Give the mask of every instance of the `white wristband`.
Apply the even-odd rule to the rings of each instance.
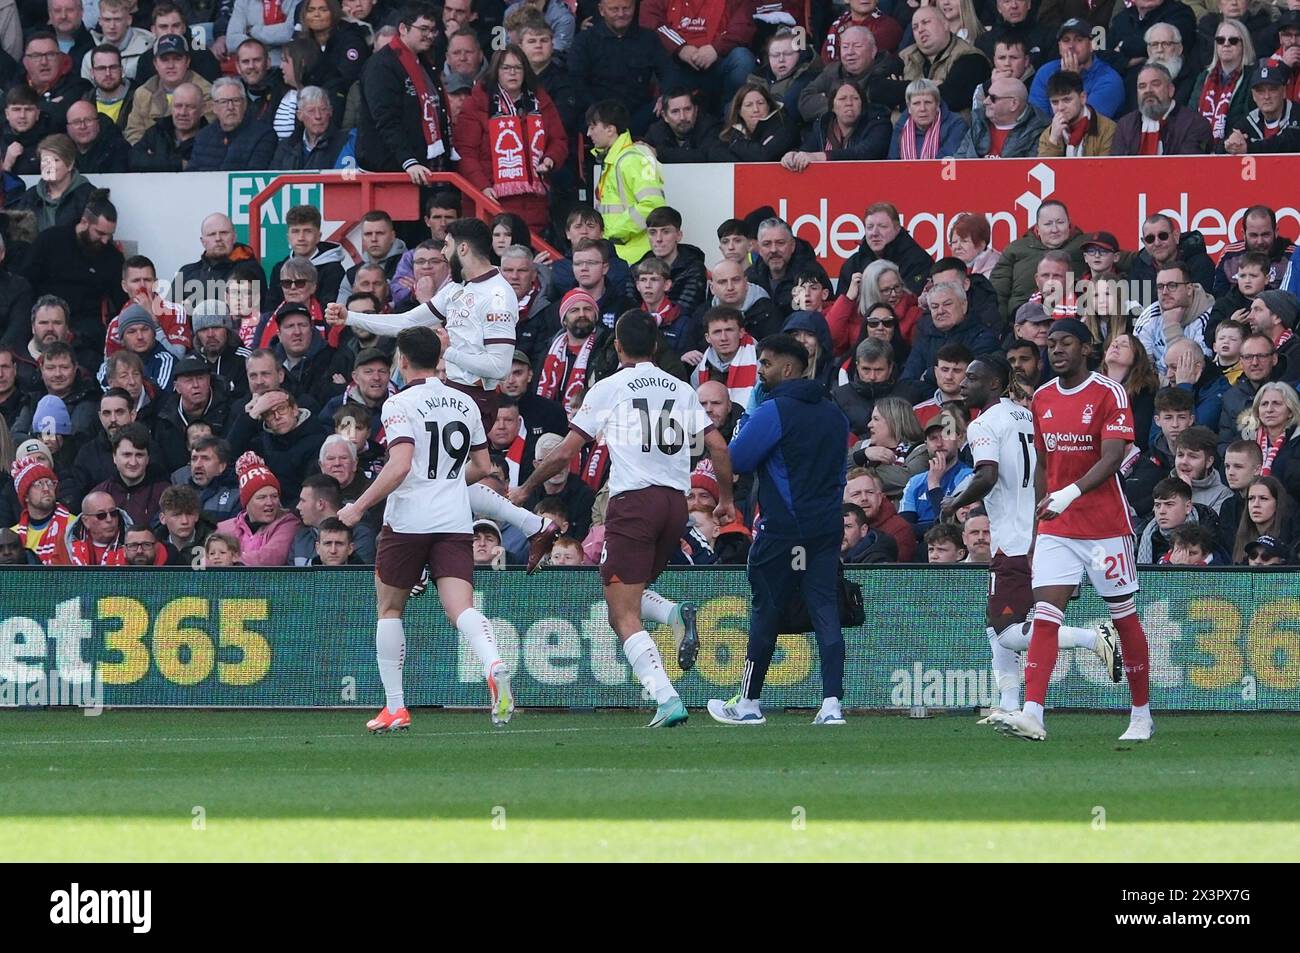
[[[1071,484],[1049,495],[1047,509],[1058,516],[1067,509],[1070,504],[1080,497],[1082,492],[1076,484]]]

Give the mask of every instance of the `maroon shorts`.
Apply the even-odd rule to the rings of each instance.
[[[500,393],[497,389],[490,390],[447,380],[445,385],[463,393],[470,397],[479,409],[485,433],[490,432],[495,422],[499,405]]]
[[[679,490],[658,486],[623,492],[609,500],[605,522],[605,541],[601,557],[600,570],[602,583],[651,584],[661,574],[673,552],[680,548],[682,534],[688,519],[686,496]]]
[[[473,584],[473,534],[442,533],[414,534],[395,532],[386,524],[379,534],[376,550],[376,575],[383,584],[396,588],[408,590],[420,581],[424,568],[428,567],[431,578],[435,580],[446,577],[462,579]]]
[[[1031,565],[1027,555],[1009,556],[999,552],[993,553],[989,570],[988,617],[999,631],[1006,626],[1027,619],[1034,604]]]

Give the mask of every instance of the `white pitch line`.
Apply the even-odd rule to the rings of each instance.
[[[359,732],[329,734],[254,736],[201,736],[168,738],[138,737],[129,738],[31,739],[0,740],[0,747],[16,747],[66,745],[165,744],[174,743],[219,742],[310,741],[318,740],[359,738],[364,736]],[[619,726],[566,727],[526,729],[491,729],[467,731],[444,731],[414,734],[421,739],[432,739],[450,737],[504,737],[527,734],[592,733],[645,730],[643,725]],[[775,730],[806,727],[801,723],[783,725],[769,723],[768,730]]]
[[[201,736],[170,738],[151,738],[147,737],[92,739],[32,739],[0,740],[0,746],[20,747],[50,745],[99,744],[140,744],[211,742],[247,742],[340,739],[365,737],[361,732],[332,734],[255,736]],[[608,726],[604,727],[575,727],[532,729],[517,729],[418,733],[413,736],[423,739],[432,738],[472,736],[489,737],[503,737],[512,735],[589,732],[603,732],[635,730],[643,726]]]

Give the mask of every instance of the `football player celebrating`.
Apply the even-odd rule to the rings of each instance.
[[[992,556],[989,567],[989,590],[986,620],[993,669],[1000,691],[1000,702],[981,724],[998,724],[1006,715],[1019,710],[1020,678],[1017,654],[1028,648],[1031,628],[1027,621],[1033,605],[1029,556],[1034,532],[1036,453],[1032,452],[1034,429],[1032,413],[1005,396],[1013,376],[1011,366],[1001,355],[993,354],[977,358],[969,365],[960,391],[974,418],[968,426],[967,438],[977,472],[961,491],[944,500],[940,509],[945,520],[962,507],[982,500],[990,519]],[[1107,622],[1097,631],[1060,625],[1058,632],[1059,648],[1085,648],[1097,654],[1115,683],[1122,677],[1122,662],[1114,626]]]
[[[333,325],[346,324],[377,335],[394,336],[407,327],[422,326],[437,329],[443,344],[447,386],[468,395],[479,409],[485,432],[490,432],[496,419],[500,385],[511,372],[519,305],[514,290],[490,261],[491,235],[488,225],[477,219],[459,219],[448,225],[443,250],[451,270],[451,279],[438,289],[431,301],[406,313],[393,315],[352,312],[336,302],[326,306],[326,320]],[[555,524],[513,504],[485,486],[472,485],[468,491],[474,513],[518,527],[530,540],[528,572],[534,571],[558,534]]]
[[[1134,561],[1133,530],[1118,473],[1134,434],[1133,416],[1124,387],[1087,368],[1093,342],[1090,331],[1080,320],[1065,318],[1052,323],[1048,339],[1048,359],[1057,378],[1036,390],[1031,405],[1035,423],[1038,466],[1035,475],[1038,523],[1032,561],[1032,578],[1036,603],[1026,666],[1026,700],[1021,712],[1004,717],[999,729],[1029,740],[1044,740],[1043,708],[1058,649],[1058,633],[1068,602],[1085,572],[1106,603],[1119,635],[1132,703],[1130,725],[1119,740],[1149,741],[1154,731],[1149,704],[1148,640],[1136,612],[1134,597],[1139,587]]]
[[[478,408],[466,395],[441,383],[435,376],[442,348],[438,335],[429,327],[403,329],[397,336],[399,366],[407,386],[384,402],[381,414],[388,441],[388,460],[370,487],[356,501],[340,509],[337,517],[346,525],[355,526],[370,507],[385,499],[384,526],[377,540],[375,582],[377,599],[376,652],[387,704],[366,726],[375,733],[407,729],[412,722],[404,702],[402,676],[405,653],[403,614],[409,594],[427,567],[449,620],[465,638],[483,666],[490,695],[492,724],[508,723],[514,708],[509,667],[500,658],[491,624],[473,604],[472,516],[467,481],[471,483],[490,473],[487,439]]]
[[[619,637],[634,674],[655,697],[658,707],[649,727],[670,727],[686,722],[687,713],[664,668],[659,651],[643,625],[643,618],[670,625],[678,639],[678,662],[683,671],[693,666],[698,650],[694,607],[670,602],[647,587],[658,578],[679,543],[688,519],[686,497],[690,490],[692,452],[701,437],[713,463],[720,499],[714,514],[721,526],[733,521],[732,470],[726,442],[715,429],[690,385],[658,369],[652,359],[658,338],[655,320],[643,311],[627,311],[615,323],[615,347],[622,369],[592,386],[571,421],[569,435],[539,463],[527,481],[510,495],[513,500],[526,499],[537,487],[566,468],[583,446],[603,436],[611,457],[605,543],[599,564],[611,626]]]

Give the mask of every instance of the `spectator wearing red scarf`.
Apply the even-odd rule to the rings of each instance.
[[[568,155],[568,146],[560,115],[547,93],[542,89],[522,49],[513,45],[495,55],[486,75],[461,110],[454,130],[454,143],[461,160],[458,169],[475,186],[500,203],[506,211],[519,215],[535,233],[544,231],[549,223],[550,172],[564,163]]]
[[[375,52],[366,63],[361,80],[361,97],[357,155],[360,166],[372,171],[405,171],[416,184],[429,184],[429,173],[443,170],[456,156],[450,142],[450,126],[445,99],[435,69],[425,55],[431,50],[437,30],[438,12],[430,5],[414,4],[404,8],[397,26],[398,34],[391,43]]]

